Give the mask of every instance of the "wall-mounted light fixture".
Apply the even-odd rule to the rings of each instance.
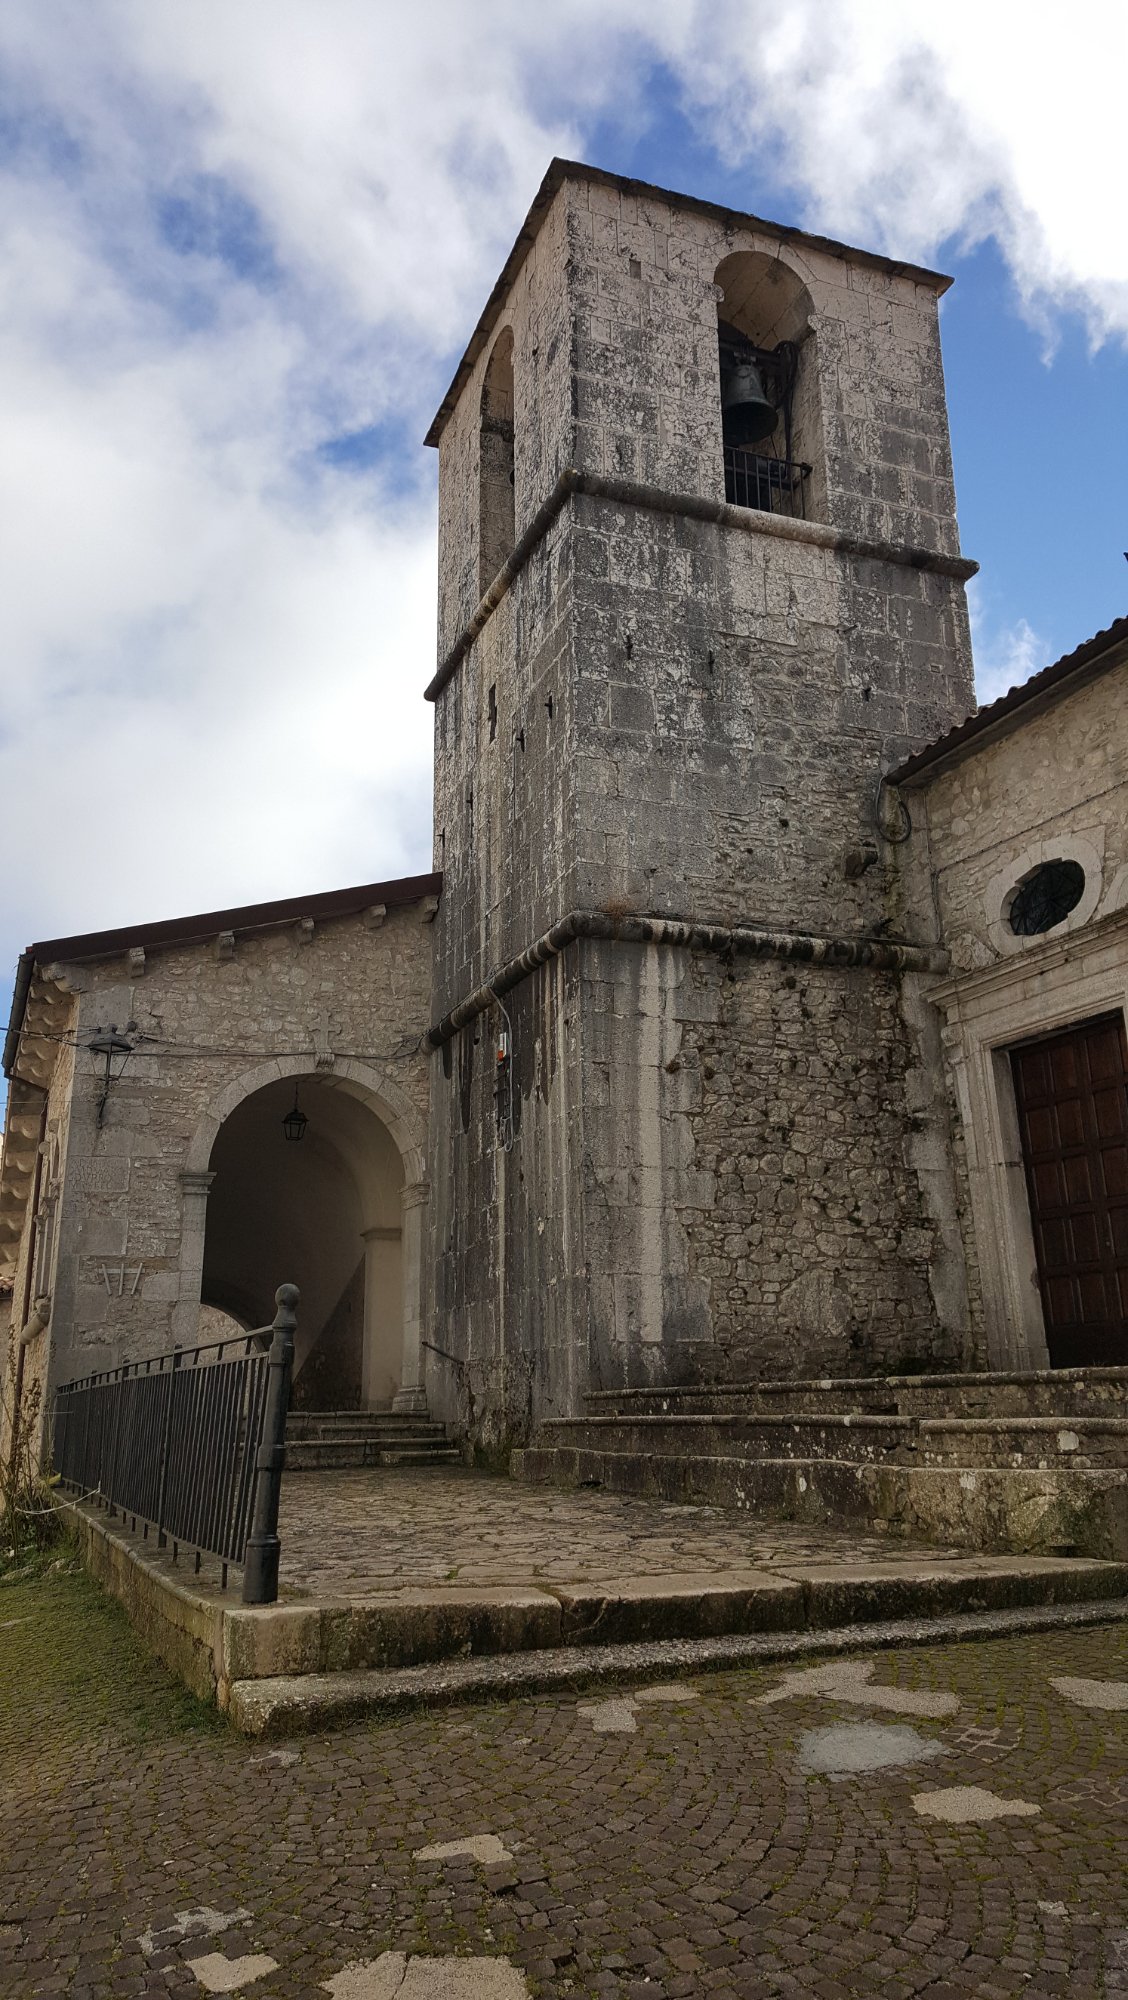
[[[299,1103],[299,1087],[296,1081],[293,1108],[282,1118],[282,1126],[284,1137],[287,1142],[296,1143],[301,1141],[309,1121],[306,1115],[301,1111]]]
[[[119,1034],[115,1024],[111,1024],[107,1030],[97,1029],[86,1045],[92,1060],[93,1070],[101,1085],[96,1117],[97,1126],[101,1128],[112,1082],[119,1080],[134,1046],[126,1035]]]

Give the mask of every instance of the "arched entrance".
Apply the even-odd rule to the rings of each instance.
[[[419,1196],[394,1134],[365,1089],[346,1077],[309,1070],[278,1076],[276,1067],[270,1078],[217,1110],[205,1171],[184,1178],[208,1185],[198,1296],[204,1320],[223,1313],[246,1326],[267,1324],[274,1314],[274,1292],[280,1281],[295,1282],[302,1290],[294,1376],[294,1403],[307,1408],[378,1407],[414,1390],[411,1347],[418,1344],[418,1302],[409,1298],[408,1287],[419,1285],[415,1242],[404,1242]],[[296,1085],[306,1122],[299,1140],[287,1139],[283,1121],[294,1106]]]

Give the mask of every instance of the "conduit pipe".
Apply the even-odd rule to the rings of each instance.
[[[33,1312],[33,1294],[36,1256],[38,1246],[39,1208],[47,1130],[49,1096],[44,1089],[41,1103],[39,1133],[30,1202],[30,1222],[26,1265],[20,1313],[20,1331],[17,1337],[13,1389],[10,1452],[14,1462],[19,1443],[25,1352],[31,1338],[47,1324],[46,1318],[33,1328],[32,1323],[40,1311],[37,1303]]]

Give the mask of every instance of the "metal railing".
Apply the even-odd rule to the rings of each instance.
[[[725,498],[730,504],[805,519],[805,488],[812,467],[803,463],[766,456],[727,444],[724,449]]]
[[[67,1383],[56,1391],[53,1409],[52,1464],[61,1484],[148,1531],[155,1528],[158,1547],[194,1549],[197,1573],[204,1553],[220,1558],[225,1589],[229,1563],[244,1564],[243,1602],[272,1603],[277,1597],[279,1550],[277,1523],[296,1322],[297,1288],[286,1284],[277,1291],[274,1323],[232,1340],[176,1350]]]

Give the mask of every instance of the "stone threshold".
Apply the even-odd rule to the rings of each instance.
[[[1120,1597],[1097,1603],[1038,1606],[920,1618],[886,1619],[810,1631],[555,1649],[452,1661],[399,1670],[284,1677],[234,1683],[229,1692],[228,1717],[240,1731],[252,1737],[274,1739],[345,1725],[362,1719],[384,1719],[417,1709],[583,1691],[595,1687],[635,1683],[656,1677],[681,1679],[705,1673],[902,1647],[988,1640],[1048,1630],[1081,1628],[1128,1620],[1128,1598]]]
[[[91,1506],[65,1502],[89,1568],[121,1603],[151,1650],[195,1692],[238,1718],[248,1710],[248,1684],[320,1680],[364,1673],[397,1671],[492,1656],[506,1660],[560,1650],[573,1656],[631,1645],[831,1631],[846,1625],[1103,1602],[1128,1596],[1128,1564],[1073,1557],[902,1555],[894,1562],[789,1560],[759,1568],[622,1576],[506,1587],[411,1586],[322,1600],[290,1594],[273,1606],[249,1608],[205,1578],[175,1573],[167,1555]]]

